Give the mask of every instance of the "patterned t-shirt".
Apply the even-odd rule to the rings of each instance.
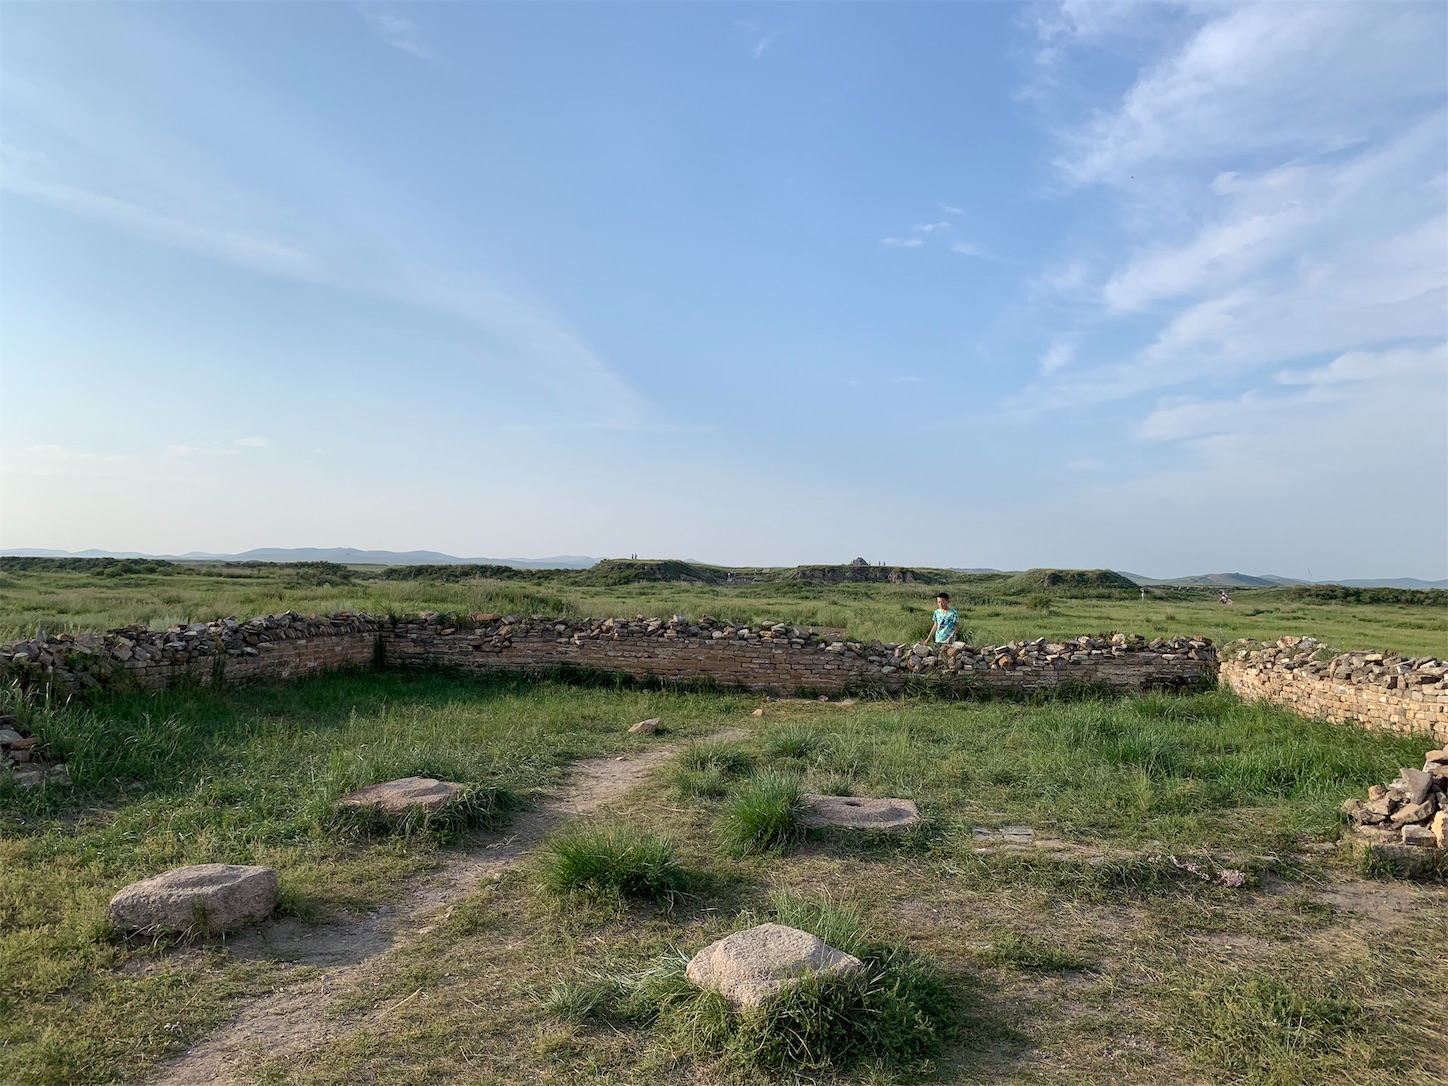
[[[958,619],[958,613],[954,608],[946,610],[936,609],[934,613],[934,621],[936,625],[935,642],[941,644],[948,644],[954,642]]]

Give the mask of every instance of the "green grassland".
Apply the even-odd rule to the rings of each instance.
[[[105,921],[104,902],[125,882],[186,862],[268,863],[281,873],[282,913],[316,925],[392,903],[452,850],[507,834],[482,828],[463,841],[362,835],[328,817],[332,799],[360,783],[420,772],[488,787],[527,806],[578,758],[674,745],[679,752],[653,780],[586,826],[609,841],[649,841],[664,892],[646,881],[641,898],[558,894],[596,871],[585,836],[568,836],[454,902],[444,922],[399,943],[381,980],[345,995],[327,1013],[327,1040],[271,1062],[260,1052],[240,1082],[275,1083],[771,1082],[793,1080],[788,1067],[759,1067],[687,1028],[574,1014],[579,984],[604,975],[638,976],[776,908],[778,895],[852,911],[881,944],[905,946],[945,979],[944,1045],[911,1065],[815,1069],[799,1081],[1380,1083],[1436,1080],[1444,1071],[1444,1021],[1404,994],[1444,988],[1443,884],[1386,882],[1395,911],[1364,917],[1345,893],[1362,884],[1349,856],[1335,851],[1341,800],[1421,759],[1423,743],[1314,722],[1224,693],[1010,703],[772,703],[754,718],[758,698],[429,675],[357,673],[321,676],[301,683],[111,695],[83,705],[13,704],[73,769],[74,792],[0,792],[0,1082],[44,1085],[139,1081],[158,1060],[198,1040],[248,999],[307,975],[284,960],[230,953],[228,941],[124,940]],[[786,837],[762,852],[730,846],[730,811],[780,780],[808,790],[914,798],[929,821],[924,831],[887,841]],[[980,854],[972,830],[1015,823],[1070,843],[1067,854]],[[1234,890],[1183,872],[1169,858],[1249,873],[1248,886]],[[628,723],[658,715],[667,735],[629,736]],[[734,739],[699,744],[729,726]]]
[[[142,1081],[258,997],[305,981],[314,970],[230,939],[122,938],[105,919],[105,903],[124,883],[190,862],[265,863],[280,872],[281,917],[318,934],[403,901],[455,858],[492,848],[585,758],[667,754],[645,780],[400,935],[366,984],[329,991],[302,1050],[246,1054],[235,1081],[272,1086],[684,1082],[742,1086],[778,1082],[1381,1084],[1448,1079],[1448,1025],[1421,993],[1448,990],[1442,873],[1405,881],[1343,846],[1340,802],[1420,761],[1426,742],[1329,725],[1217,691],[1140,697],[944,702],[921,698],[821,704],[725,693],[443,674],[356,671],[298,681],[111,693],[64,704],[11,687],[0,698],[69,767],[75,787],[20,792],[0,781],[0,1082],[31,1086]],[[1204,591],[1141,598],[1104,578],[974,577],[917,571],[912,583],[831,583],[771,573],[740,585],[705,567],[525,573],[494,570],[351,570],[332,567],[21,567],[0,566],[6,633],[94,629],[294,610],[700,614],[848,627],[854,635],[900,641],[924,635],[935,590],[948,586],[975,641],[1120,630],[1233,637],[1310,634],[1335,645],[1446,655],[1443,603],[1424,594],[1330,600],[1287,589],[1236,593],[1229,608]],[[879,961],[886,1009],[813,990],[771,1018],[735,1021],[678,985],[681,955],[762,918],[814,926]],[[401,833],[336,817],[334,800],[359,785],[415,773],[461,781],[492,800],[472,830],[407,825]],[[800,833],[790,818],[799,791],[913,798],[927,819],[922,830],[886,840]],[[1058,848],[980,851],[979,831],[1026,824]],[[650,716],[664,721],[660,735],[628,735],[627,726]],[[839,1060],[800,1064],[841,1038]],[[1215,876],[1230,868],[1248,875],[1235,889]]]
[[[517,613],[580,617],[632,615],[705,614],[752,625],[764,620],[844,628],[854,637],[892,642],[915,641],[927,632],[936,591],[951,593],[970,641],[985,644],[1039,636],[1068,637],[1118,630],[1150,636],[1205,635],[1221,643],[1243,636],[1270,641],[1285,635],[1309,635],[1342,650],[1367,649],[1414,655],[1448,655],[1448,593],[1393,590],[1338,590],[1294,588],[1236,590],[1232,605],[1220,605],[1213,589],[1151,590],[1145,600],[1113,574],[1082,583],[1047,584],[1047,575],[972,575],[917,569],[910,583],[836,583],[798,579],[800,570],[755,573],[752,583],[725,584],[723,571],[680,563],[605,563],[586,571],[520,571],[494,567],[345,567],[322,564],[205,566],[148,562],[118,563],[0,559],[0,639],[34,636],[35,632],[89,632],[135,623],[160,629],[175,623],[261,615],[291,609],[305,614],[349,610],[394,614],[434,611]]]

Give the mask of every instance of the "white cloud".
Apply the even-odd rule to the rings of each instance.
[[[236,440],[236,445],[240,447],[246,447],[263,448],[268,447],[272,444],[269,439],[262,437],[244,437]]]
[[[1325,366],[1306,370],[1284,371],[1276,375],[1277,383],[1285,385],[1329,386],[1355,382],[1429,378],[1448,372],[1448,343],[1429,348],[1400,348],[1376,353],[1363,351],[1350,352],[1340,355]]]
[[[170,444],[165,447],[164,454],[169,457],[216,456],[228,456],[239,455],[238,450],[233,448],[220,448],[212,446],[198,446],[186,444]]]
[[[924,379],[920,376],[909,375],[890,378],[890,383],[918,383]]]
[[[919,247],[923,244],[923,240],[920,236],[900,237],[889,236],[881,239],[880,244],[885,247],[890,248],[914,248]]]
[[[1072,137],[1058,164],[1075,181],[1121,182],[1142,170],[1156,171],[1164,161],[1203,162],[1217,156],[1280,148],[1295,152],[1351,146],[1395,127],[1401,107],[1425,95],[1441,95],[1445,86],[1442,10],[1434,5],[1402,4],[1244,4],[1205,8],[1206,19],[1182,46],[1146,68],[1115,109],[1101,111]]]
[[[368,26],[384,44],[403,51],[423,60],[435,62],[440,58],[424,39],[416,25],[408,19],[382,9],[373,7],[363,7],[361,13]]]
[[[973,241],[955,241],[949,246],[951,253],[990,260],[998,259],[987,248]]]
[[[930,234],[939,231],[950,230],[952,224],[944,221],[937,221],[939,222],[915,224],[912,228],[912,232],[919,234]]]
[[[734,26],[744,41],[747,50],[755,60],[761,59],[763,55],[781,36],[784,31],[767,29],[763,23],[755,20],[736,20]]]
[[[948,215],[955,216],[959,216],[964,214],[963,209],[949,204],[941,203],[939,207],[942,212]]]
[[[1075,357],[1077,349],[1076,341],[1070,338],[1061,338],[1053,341],[1051,345],[1038,361],[1041,374],[1050,374],[1070,364]]]

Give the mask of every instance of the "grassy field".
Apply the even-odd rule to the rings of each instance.
[[[302,982],[316,970],[232,942],[120,939],[104,919],[104,903],[123,883],[185,862],[267,863],[280,871],[283,915],[317,930],[396,904],[448,859],[508,838],[507,826],[444,844],[427,835],[369,837],[329,817],[333,799],[358,784],[419,772],[491,788],[528,808],[580,758],[672,750],[650,778],[585,823],[607,842],[648,841],[645,876],[616,879],[571,828],[457,898],[434,921],[405,934],[363,984],[327,989],[313,1043],[294,1050],[250,1053],[236,1081],[297,1086],[354,1083],[767,1083],[793,1079],[748,1030],[730,1032],[668,989],[669,963],[742,924],[772,917],[819,923],[862,945],[905,948],[940,984],[940,1044],[905,1057],[811,1070],[800,1081],[1357,1084],[1442,1080],[1448,1069],[1448,1033],[1428,994],[1448,987],[1444,884],[1367,879],[1337,847],[1340,802],[1421,759],[1424,743],[1329,726],[1220,694],[1026,703],[767,703],[751,697],[360,672],[296,683],[111,696],[85,705],[16,707],[71,765],[74,792],[0,793],[0,1081],[34,1086],[135,1081],[261,995]],[[786,834],[762,854],[734,847],[727,827],[742,798],[781,782],[819,791],[915,798],[929,821],[925,830],[889,842]],[[1061,842],[1049,849],[979,852],[978,830],[1020,823]],[[587,996],[601,986],[645,991],[628,1010]],[[665,721],[660,736],[629,736],[627,725],[653,715]],[[1215,877],[1226,868],[1249,875],[1238,889]]]
[[[276,566],[172,566],[162,572],[123,573],[97,565],[89,571],[5,568],[0,563],[0,640],[33,636],[39,627],[52,633],[96,631],[132,623],[154,627],[233,616],[244,618],[291,609],[307,614],[347,609],[395,615],[425,610],[590,616],[706,614],[752,625],[764,620],[847,628],[853,637],[899,643],[924,637],[929,628],[934,594],[943,587],[953,595],[968,639],[981,645],[1042,636],[1059,638],[1117,630],[1151,636],[1206,635],[1221,643],[1240,637],[1274,640],[1285,635],[1311,635],[1337,648],[1448,656],[1448,603],[1428,594],[1399,593],[1407,602],[1341,602],[1310,599],[1291,589],[1238,590],[1231,605],[1220,605],[1213,590],[1153,591],[1144,601],[1133,591],[1074,592],[1070,588],[1027,591],[1007,577],[945,574],[913,584],[826,584],[791,581],[783,575],[741,586],[642,580],[619,584],[590,571],[532,572],[452,580],[447,570],[416,579],[386,579],[377,568]]]
[[[254,1084],[810,1082],[1383,1084],[1448,1078],[1448,1031],[1424,993],[1448,990],[1448,887],[1361,869],[1339,840],[1341,800],[1420,762],[1425,743],[1313,722],[1224,693],[1032,702],[767,703],[754,696],[361,671],[297,683],[107,695],[84,703],[48,704],[10,689],[5,703],[69,765],[75,788],[19,793],[0,782],[0,1083],[32,1086],[140,1081],[246,1008],[321,983],[301,1048],[265,1046],[239,1056],[235,1081]],[[371,569],[182,566],[150,571],[0,568],[6,636],[301,610],[699,614],[847,627],[856,636],[906,641],[924,635],[937,584],[616,583],[594,574],[386,577]],[[187,863],[265,863],[281,874],[280,922],[324,941],[405,904],[515,837],[582,765],[610,767],[623,755],[652,767],[597,814],[557,826],[479,883],[459,884],[427,920],[401,922],[392,948],[359,973],[327,972],[263,941],[120,938],[105,918],[105,902],[124,883]],[[1120,591],[1038,590],[997,577],[948,581],[973,641],[1120,631],[1234,638],[1310,634],[1337,646],[1448,656],[1444,610],[1435,603],[1321,601],[1284,591],[1239,592],[1231,608],[1192,591],[1130,599]],[[870,962],[870,990],[820,989],[765,1020],[732,1017],[679,981],[683,956],[736,927],[774,917],[850,943]],[[415,773],[462,781],[492,799],[493,822],[457,835],[390,832],[335,816],[334,800],[364,784]],[[925,829],[891,841],[803,836],[792,814],[800,790],[914,798],[928,819]],[[1047,847],[1009,848],[982,835],[1007,824],[1030,826]],[[629,736],[627,725],[650,716],[665,721],[659,736]]]

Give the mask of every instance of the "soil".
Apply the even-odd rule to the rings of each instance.
[[[441,854],[441,868],[413,886],[399,905],[361,916],[345,916],[319,924],[286,918],[234,939],[228,945],[233,958],[286,962],[296,973],[295,979],[283,978],[283,988],[244,1004],[237,1018],[178,1056],[161,1065],[149,1081],[156,1086],[224,1086],[245,1083],[261,1058],[278,1061],[324,1044],[338,1030],[355,1028],[356,1023],[329,1016],[339,997],[363,987],[388,969],[388,954],[396,945],[429,932],[451,904],[470,893],[479,882],[504,870],[540,844],[548,832],[564,821],[592,813],[635,787],[682,748],[678,745],[661,745],[639,753],[576,762],[563,788],[535,809],[515,817],[505,834]],[[748,733],[733,728],[708,737],[713,740],[737,739]]]

